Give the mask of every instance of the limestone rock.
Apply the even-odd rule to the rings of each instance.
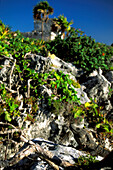
[[[86,88],[85,90],[89,97],[97,100],[97,102],[104,101],[108,99],[109,87],[110,85],[111,87],[111,83],[102,75],[102,70],[100,69],[99,73],[95,76],[89,77],[89,80],[88,80],[82,84],[87,87]]]
[[[110,71],[106,73],[105,76],[107,80],[111,83],[111,87],[113,88],[113,71]]]
[[[45,85],[41,85],[39,89],[44,98],[38,100],[37,104],[39,108],[35,116],[36,122],[31,122],[27,120],[25,122],[26,112],[27,109],[29,113],[31,108],[23,108],[23,104],[20,108],[21,112],[21,116],[15,119],[16,123],[20,128],[24,127],[24,132],[28,140],[34,139],[38,137],[45,138],[41,142],[37,140],[40,144],[45,143],[50,143],[52,149],[54,153],[59,155],[65,159],[70,159],[70,161],[73,161],[73,155],[76,159],[76,150],[73,150],[73,148],[78,148],[81,146],[82,150],[86,149],[88,151],[93,155],[99,155],[104,156],[108,154],[112,148],[109,144],[109,142],[107,139],[101,145],[102,139],[96,139],[96,135],[93,130],[88,128],[88,124],[84,118],[81,122],[78,118],[76,122],[71,111],[72,107],[75,103],[69,104],[71,103],[60,103],[61,107],[56,111],[52,110],[52,107],[49,107],[45,99],[45,96],[51,96],[53,92],[52,89]],[[109,88],[112,82],[109,78],[103,76],[100,68],[98,71],[94,71],[80,86],[80,88],[75,88],[77,95],[80,99],[81,103],[84,104],[90,101],[89,97],[96,98],[97,103],[104,103],[104,110],[107,114],[107,119],[113,121],[113,101],[112,103],[113,94],[110,98],[108,94],[109,92]],[[44,57],[39,55],[33,54],[27,54],[26,57],[29,61],[29,68],[34,69],[38,73],[47,73],[53,69],[57,71],[61,71],[65,74],[68,74],[70,78],[76,81],[83,76],[82,70],[77,68],[73,65],[71,63],[67,63],[55,56]],[[2,63],[3,67],[0,71],[0,80],[4,82],[8,86],[10,73],[14,63],[14,59],[3,58]],[[17,145],[17,151],[16,146],[11,150],[12,146],[10,143],[7,150],[7,159],[14,155],[15,151],[16,153],[21,146]],[[32,165],[30,168],[49,168],[51,167],[41,160],[38,160],[38,165]],[[11,81],[13,86],[19,81],[20,77],[13,72]],[[0,157],[1,161],[4,158],[6,147],[3,142],[0,146],[2,150]],[[20,91],[21,101],[24,95],[22,90]],[[68,150],[69,146],[72,146],[71,150]],[[47,142],[47,140],[51,140],[53,142]],[[59,151],[60,147],[62,150]],[[66,151],[66,154],[63,152]]]

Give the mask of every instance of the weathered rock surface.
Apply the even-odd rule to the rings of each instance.
[[[70,112],[72,106],[69,105],[69,103],[61,104],[61,108],[59,110],[59,114],[55,114],[47,105],[46,101],[44,100],[39,100],[37,104],[39,108],[35,116],[36,122],[24,121],[26,116],[25,109],[31,109],[29,108],[23,108],[22,101],[20,109],[22,113],[21,116],[16,118],[16,123],[20,128],[24,128],[24,132],[26,136],[29,140],[37,138],[43,138],[46,140],[50,140],[56,143],[56,144],[49,141],[50,145],[50,149],[51,147],[58,156],[58,154],[64,159],[68,159],[68,155],[71,162],[72,160],[77,158],[76,153],[78,152],[74,148],[78,148],[87,151],[93,155],[97,155],[106,156],[113,148],[109,140],[103,141],[93,130],[88,128],[88,124],[84,118],[82,122],[78,120],[76,122]],[[97,100],[98,104],[104,104],[104,112],[107,113],[107,118],[113,121],[113,94],[110,96],[108,95],[109,91],[109,87],[111,87],[112,81],[112,76],[110,71],[109,75],[108,77],[106,73],[106,78],[102,75],[102,71],[100,70],[92,74],[82,83],[80,88],[76,88],[77,95],[80,99],[81,103],[84,104],[90,101],[90,97]],[[70,63],[67,63],[55,56],[46,58],[39,55],[29,54],[25,56],[30,60],[29,68],[34,69],[38,73],[44,73],[49,71],[53,69],[57,71],[63,71],[64,74],[69,74],[70,78],[76,81],[76,76],[78,80],[83,74],[82,69],[78,69]],[[8,59],[4,57],[1,62],[2,62],[3,67],[0,71],[0,81],[4,82],[9,89],[9,82],[11,87],[14,87],[14,84],[18,82],[19,76],[12,73],[11,80],[10,78],[10,74],[15,61],[13,58]],[[18,144],[14,142],[14,148],[12,144],[8,144],[8,148],[6,150],[6,143],[2,142],[0,145],[0,150],[1,152],[0,159],[3,160],[5,159],[5,154],[7,154],[7,159],[13,156],[18,150],[22,145],[22,143]],[[41,93],[45,96],[51,96],[53,90],[44,85],[43,84],[40,88]],[[44,162],[38,160],[38,164],[34,165],[34,164],[29,167],[34,170],[37,167],[41,169],[46,167],[48,170],[49,166]],[[21,102],[24,94],[20,92],[21,98]],[[62,150],[62,154],[59,150],[61,146]],[[74,147],[70,149],[73,151],[69,150],[69,146]],[[57,149],[55,151],[54,149],[56,145]],[[63,152],[67,150],[67,154]],[[40,144],[44,143],[44,139],[42,143]],[[63,158],[63,153],[65,156]],[[111,75],[111,79],[110,80],[110,75]]]
[[[105,76],[107,80],[111,83],[111,87],[113,88],[113,71],[110,71],[106,73]]]
[[[37,138],[32,141],[36,144],[38,143],[45,151],[49,151],[53,154],[55,159],[56,159],[56,164],[60,164],[57,162],[61,160],[60,159],[66,162],[68,162],[73,165],[76,163],[77,159],[81,156],[86,156],[85,152],[79,151],[71,147],[68,147],[64,145],[59,145],[47,140],[45,140],[41,138]],[[37,154],[33,152],[29,153],[29,158],[25,158],[17,163],[16,165],[10,167],[4,168],[7,169],[18,169],[18,166],[20,170],[21,169],[27,168],[31,170],[37,169],[36,170],[47,168],[48,169],[54,169],[45,161],[40,159]],[[24,146],[20,149],[22,155],[22,151],[29,149],[28,148],[28,144],[24,144]],[[102,160],[102,157],[98,157],[95,159],[99,160]],[[59,166],[59,168],[63,170],[64,168]],[[37,157],[37,161],[36,159]],[[76,166],[75,167],[76,169]]]
[[[109,113],[113,107],[113,101],[112,103],[113,96],[112,96],[113,94],[110,94],[110,90],[108,89],[112,88],[111,85],[111,83],[113,78],[111,72],[107,74],[110,74],[109,78],[107,80],[107,75],[106,78],[102,75],[102,70],[100,69],[97,71],[95,71],[91,74],[89,76],[84,83],[81,84],[85,86],[85,90],[84,90],[90,99],[91,97],[92,99],[97,101],[97,102],[100,106],[104,106],[104,109],[105,113],[109,114]],[[110,81],[110,77],[111,75],[111,79]]]
[[[45,160],[42,160],[38,154],[33,152],[28,148],[29,144],[24,144],[20,151],[22,155],[24,151],[24,155],[28,149],[28,152],[30,153],[27,153],[28,157],[24,156],[22,157],[24,158],[17,163],[11,166],[8,166],[8,168],[5,164],[2,166],[0,166],[1,167],[5,167],[4,170],[9,170],[16,169],[21,170],[25,169],[36,170],[42,170],[46,168],[48,170],[60,169],[61,170],[67,170],[72,169],[70,170],[81,169],[90,169],[95,170],[112,169],[113,167],[112,160],[113,162],[113,151],[110,152],[104,159],[101,157],[99,156],[95,159],[99,161],[95,163],[90,163],[88,167],[84,165],[85,166],[80,165],[82,166],[76,164],[80,156],[86,156],[86,153],[77,150],[71,147],[68,147],[63,145],[59,145],[47,140],[45,140],[41,138],[37,138],[32,141],[36,144],[40,144],[38,145],[42,148],[48,153],[53,155],[53,160],[52,158],[50,162],[45,158]],[[60,161],[62,160],[67,163],[67,162],[71,165],[66,168],[66,164],[60,166]],[[0,165],[4,164],[3,163],[4,162],[0,161]]]
[[[103,70],[99,69],[99,73],[96,74],[98,75],[93,76],[89,76],[88,80],[82,84],[87,87],[86,88],[85,90],[89,97],[95,99],[99,102],[102,101],[106,101],[108,98],[109,88],[111,85],[111,83],[102,75],[102,71]]]

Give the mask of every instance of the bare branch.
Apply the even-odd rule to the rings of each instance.
[[[10,126],[15,129],[17,129],[15,126],[9,123],[0,122],[1,125],[5,125]]]
[[[30,81],[32,81],[32,79],[29,79],[28,82],[28,91],[27,96],[29,99],[30,95]]]
[[[17,91],[13,90],[12,90],[5,85],[5,89],[13,93],[17,93]],[[6,84],[4,82],[0,80],[1,85],[2,84]]]
[[[11,91],[11,87],[12,81],[11,79],[13,72],[16,62],[16,59],[15,58],[14,63],[12,67],[9,79],[9,88]]]
[[[31,54],[31,52],[29,52],[25,54],[24,58],[26,58],[28,57],[26,56]]]
[[[35,153],[34,156],[35,158],[39,157],[44,160],[49,164],[56,170],[59,170],[59,166],[65,167],[74,166],[74,165],[69,163],[69,162],[64,161],[60,158],[56,156],[52,153],[51,152],[46,150],[46,152],[39,144],[35,144],[33,141],[29,141],[22,135],[20,136],[21,142],[29,143],[28,144],[28,146],[24,149],[14,155],[10,160],[6,160],[1,162],[1,165],[5,167],[7,166],[11,166],[14,165],[24,158],[29,156],[30,154]]]
[[[22,130],[18,129],[13,129],[9,130],[6,130],[2,132],[1,130],[0,133],[1,135],[6,134],[17,132],[20,132]]]

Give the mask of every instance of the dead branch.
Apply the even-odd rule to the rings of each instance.
[[[9,79],[9,88],[11,91],[11,87],[12,81],[11,79],[13,72],[16,62],[16,59],[15,58],[14,63],[12,67]]]
[[[68,162],[64,161],[61,159],[52,154],[51,152],[46,150],[46,151],[42,148],[41,147],[39,144],[35,144],[34,142],[30,141],[28,141],[25,137],[21,135],[20,138],[22,142],[26,142],[26,143],[30,144],[31,148],[32,146],[33,152],[34,152],[38,154],[40,158],[41,158],[48,162],[49,164],[51,161],[51,165],[55,165],[56,168],[56,164],[64,167],[74,166]]]
[[[38,144],[33,143],[35,142],[29,141],[22,135],[21,134],[20,138],[22,142],[28,143],[28,146],[24,149],[14,155],[14,157],[13,157],[9,160],[2,161],[2,166],[7,167],[5,166],[10,166],[14,165],[24,158],[29,156],[30,154],[35,153],[35,156],[38,157],[39,157],[44,160],[49,164],[56,170],[59,170],[59,166],[65,167],[74,166],[68,162],[67,162],[56,156],[49,151],[46,150],[46,151]]]
[[[5,125],[10,126],[14,129],[10,130],[8,130],[7,133],[10,133],[10,131],[14,133],[16,131],[20,131],[21,133],[20,137],[20,141],[28,144],[28,146],[24,149],[14,155],[14,157],[13,157],[9,160],[2,161],[2,166],[6,167],[7,166],[11,166],[17,163],[24,158],[29,156],[30,154],[35,153],[37,157],[39,157],[44,160],[52,166],[55,170],[59,170],[59,169],[58,165],[59,166],[65,167],[74,166],[68,162],[67,162],[56,156],[54,154],[47,150],[44,150],[38,143],[36,144],[32,141],[27,140],[24,136],[22,130],[17,128],[13,125],[9,123],[6,123],[0,122],[1,125]],[[2,133],[2,132],[0,132],[1,135]],[[3,133],[4,134],[4,131]]]
[[[11,126],[12,128],[17,129],[15,126],[9,123],[0,122],[1,125]]]
[[[5,89],[9,91],[9,92],[16,93],[18,92],[9,88],[5,85]],[[6,84],[4,82],[0,80],[1,85],[2,84]]]
[[[30,52],[29,52],[25,54],[24,59],[27,58],[27,54],[28,56],[32,53]]]
[[[4,57],[6,59],[10,60],[14,60],[14,59],[11,54],[10,55],[9,53],[10,57],[8,56],[3,56],[5,55],[1,56]]]
[[[53,162],[45,158],[45,161],[51,165],[49,166],[52,166],[55,170],[59,170],[58,164],[57,166],[54,162]],[[42,159],[43,159],[43,158],[42,157]]]
[[[15,145],[19,144],[17,142],[11,139],[6,140],[8,139],[2,139],[1,141],[0,139],[0,143],[4,143],[2,142],[6,141],[4,142],[8,141],[10,143],[14,143]]]
[[[29,99],[30,95],[30,81],[32,81],[32,79],[29,79],[28,82],[28,89],[27,96]]]
[[[6,134],[17,132],[20,132],[20,129],[12,129],[10,130],[6,130],[2,132],[1,130],[0,133],[1,135]]]

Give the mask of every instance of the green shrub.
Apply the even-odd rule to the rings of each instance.
[[[88,169],[92,167],[89,167],[93,164],[92,163],[100,162],[98,160],[97,161],[95,156],[87,155],[85,156],[80,156],[78,159],[76,164],[77,166],[78,167],[82,170],[87,168]]]
[[[1,57],[3,55],[10,57],[11,54],[14,58],[17,58],[21,60],[24,59],[25,54],[28,53],[41,53],[39,52],[43,49],[44,41],[40,40],[33,39],[27,38],[24,37],[19,31],[13,32],[10,31],[8,27],[6,27],[0,20],[0,53]]]
[[[1,101],[0,104],[0,121],[7,121],[12,122],[10,121],[14,120],[15,117],[20,115],[20,113],[18,109],[19,107],[20,102],[17,100],[16,101],[12,95],[12,93],[10,93],[5,89],[5,85],[4,84],[0,84],[0,95],[2,103]]]
[[[62,40],[59,35],[54,40],[46,43],[46,52],[47,50],[51,52],[51,54],[53,53],[60,58],[67,62],[71,62],[77,66],[78,67],[80,67],[88,73],[92,72],[94,69],[98,69],[99,67],[104,71],[106,71],[110,69],[111,65],[110,59],[113,54],[113,48],[104,44],[96,42],[95,41],[94,39],[90,37],[83,34],[83,31],[80,31],[79,29],[73,30],[73,28],[71,32],[70,30],[70,33],[68,37]]]

